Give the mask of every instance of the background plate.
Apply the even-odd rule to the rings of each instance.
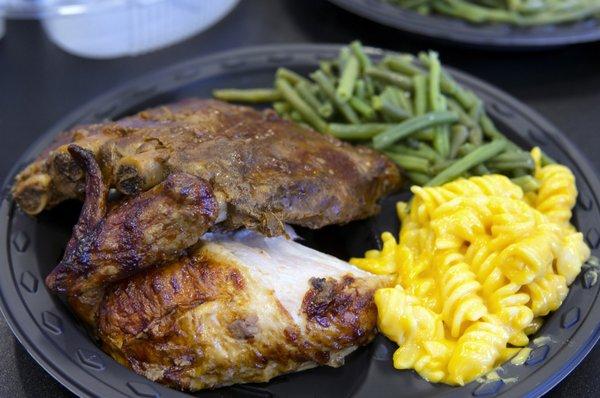
[[[45,146],[56,133],[76,124],[94,122],[129,114],[146,107],[191,96],[209,96],[212,88],[269,86],[277,66],[286,66],[302,73],[315,69],[319,60],[334,57],[339,49],[337,45],[286,45],[249,48],[196,59],[135,80],[92,101],[69,115],[43,136],[22,156],[3,185],[0,207],[0,274],[0,307],[14,333],[32,356],[53,376],[77,395],[95,397],[183,397],[187,395],[146,380],[118,364],[97,348],[63,303],[48,292],[43,283],[44,277],[58,261],[79,211],[79,205],[68,202],[32,220],[16,208],[9,195],[10,185],[15,174]],[[518,377],[518,383],[505,384],[501,381],[480,386],[477,382],[460,388],[429,384],[411,371],[396,372],[390,363],[394,345],[380,336],[373,344],[358,350],[348,358],[346,365],[338,369],[320,368],[280,377],[267,384],[243,385],[198,393],[201,397],[242,396],[364,396],[397,397],[399,393],[407,397],[447,397],[460,395],[539,396],[556,384],[584,358],[600,336],[600,311],[593,311],[599,294],[600,284],[589,286],[583,274],[574,283],[562,307],[547,320],[539,335],[551,336],[551,341],[534,350],[524,367],[505,366],[504,377]],[[595,255],[599,255],[600,237],[600,183],[582,155],[550,124],[523,104],[487,84],[454,70],[449,70],[457,80],[483,98],[489,113],[501,129],[521,145],[538,145],[576,174],[580,195],[573,221],[584,234]],[[353,223],[344,227],[331,227],[317,232],[301,231],[312,246],[345,258],[377,245],[380,232],[398,228],[393,204],[401,195],[386,199],[381,215],[371,220]],[[384,53],[370,48],[372,56],[381,57]]]
[[[565,24],[530,27],[517,27],[504,24],[472,24],[459,19],[438,15],[424,15],[392,5],[383,0],[329,0],[333,3],[351,12],[379,23],[415,34],[429,37],[444,41],[449,41],[478,47],[494,49],[526,49],[561,46],[571,44],[591,42],[600,40],[600,20],[594,19]]]

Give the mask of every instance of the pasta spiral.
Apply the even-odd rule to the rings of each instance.
[[[531,308],[535,316],[546,316],[549,312],[554,311],[561,305],[568,292],[568,289],[565,277],[553,273],[549,273],[526,285],[525,291],[528,291],[531,298]]]
[[[529,342],[529,335],[539,329],[541,317],[558,308],[568,294],[568,287],[579,273],[583,262],[589,257],[590,251],[583,238],[569,223],[577,192],[573,175],[566,167],[555,165],[540,167],[540,154],[534,150],[532,156],[536,162],[536,176],[540,184],[539,191],[526,194],[506,177],[498,175],[460,179],[439,187],[411,187],[414,194],[411,204],[399,203],[397,209],[402,225],[397,243],[390,233],[382,235],[383,249],[367,251],[364,258],[350,260],[354,264],[372,272],[396,275],[396,287],[378,290],[375,295],[380,331],[400,345],[392,358],[397,369],[414,369],[427,380],[452,384],[468,383],[508,359]]]

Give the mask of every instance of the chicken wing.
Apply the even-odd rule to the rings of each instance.
[[[165,180],[151,189],[136,196],[126,199],[107,212],[108,190],[102,179],[99,167],[91,152],[75,145],[70,145],[69,151],[87,173],[86,196],[79,220],[67,245],[63,259],[46,278],[46,284],[53,291],[78,295],[101,287],[152,266],[159,266],[181,257],[217,219],[219,208],[217,200],[208,184],[198,177],[183,173],[172,174]]]

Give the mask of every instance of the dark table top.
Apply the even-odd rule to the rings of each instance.
[[[317,42],[322,43],[346,43],[356,38],[368,45],[410,52],[431,48],[438,50],[444,63],[459,68],[498,86],[538,111],[552,121],[576,143],[599,171],[600,157],[595,153],[600,147],[600,43],[536,52],[490,52],[456,48],[413,37],[378,25],[346,12],[324,1],[306,1],[245,0],[221,22],[209,30],[175,46],[142,56],[109,60],[88,60],[67,54],[48,41],[39,25],[31,21],[9,22],[5,36],[0,43],[0,176],[4,176],[25,148],[61,117],[81,104],[111,88],[140,75],[195,56],[246,46],[273,43]],[[14,338],[4,320],[0,316],[0,397],[70,397],[70,393],[45,373]],[[597,346],[574,372],[549,393],[549,397],[600,396],[600,346]]]

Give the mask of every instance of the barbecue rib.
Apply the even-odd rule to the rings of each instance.
[[[69,150],[69,145],[74,144],[93,153],[100,166],[106,184],[127,195],[134,195],[158,184],[173,173],[185,173],[205,179],[213,190],[221,208],[218,218],[220,229],[231,230],[243,227],[257,230],[269,236],[280,235],[286,223],[316,228],[335,223],[345,223],[355,219],[368,217],[378,210],[377,199],[399,187],[400,180],[397,168],[383,156],[365,147],[354,147],[279,118],[271,111],[260,112],[248,107],[236,106],[217,101],[192,99],[142,112],[118,121],[79,127],[60,135],[55,142],[31,164],[17,176],[13,189],[13,197],[26,213],[35,214],[68,198],[83,198],[85,174]]]

